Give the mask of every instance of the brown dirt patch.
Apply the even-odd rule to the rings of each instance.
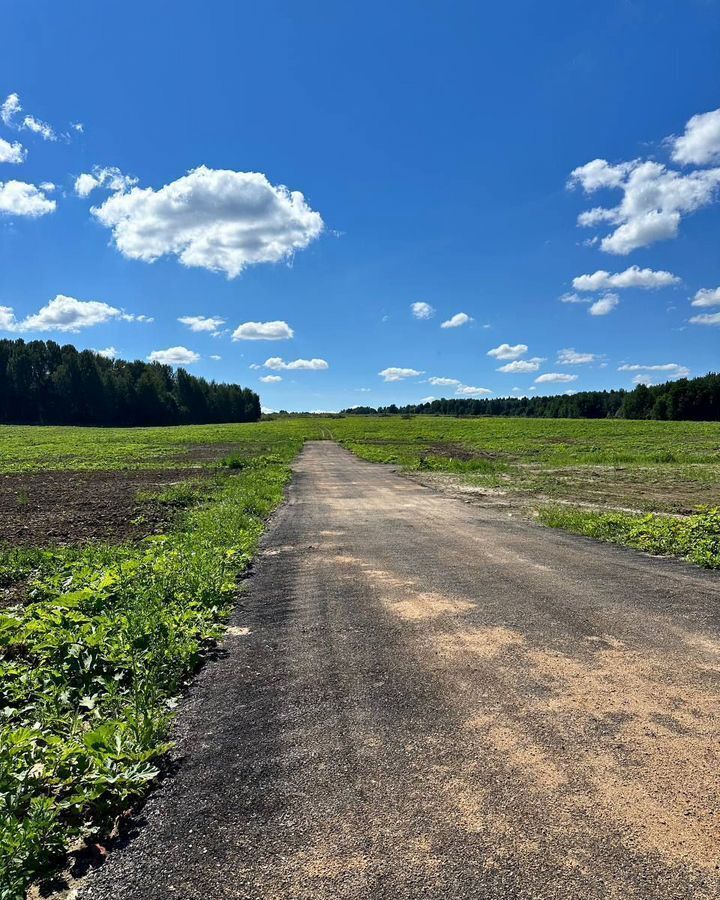
[[[174,483],[188,480],[190,474],[187,469],[167,470],[146,471],[70,472],[62,471],[0,475],[0,544],[19,546],[73,545],[99,541],[112,542],[140,538],[163,531],[174,514],[172,509],[151,503],[138,504],[136,497],[139,491],[159,491]],[[199,472],[193,472],[191,477],[198,477]],[[131,524],[141,516],[141,521]]]

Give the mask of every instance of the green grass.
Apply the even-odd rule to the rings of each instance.
[[[64,550],[5,552],[2,563],[6,575],[31,575],[31,603],[0,613],[0,899],[15,900],[24,897],[28,884],[61,865],[68,845],[108,830],[114,818],[143,794],[158,775],[167,744],[169,722],[175,699],[213,641],[219,637],[236,591],[237,576],[250,562],[267,516],[280,500],[289,475],[287,460],[293,453],[291,446],[284,462],[260,465],[227,478],[210,501],[190,509],[182,525],[170,535],[149,539],[141,545]]]
[[[653,514],[641,516],[624,513],[607,513],[561,507],[551,507],[539,509],[540,521],[546,525],[580,534],[600,540],[620,544],[655,555],[675,556],[709,569],[720,569],[720,509],[706,509],[683,519]]]
[[[191,426],[131,429],[13,426],[0,426],[0,473],[46,470],[152,468],[194,465],[190,452],[195,445],[233,447],[220,455],[270,453],[292,441],[298,448],[305,439],[332,438],[353,447],[354,452],[367,458],[418,467],[421,458],[429,454],[457,460],[442,444],[508,463],[539,463],[550,467],[593,465],[669,466],[705,464],[720,465],[720,423],[607,420],[548,420],[501,418],[463,419],[417,416],[412,418],[386,417],[305,418],[273,419],[254,424]],[[440,446],[443,452],[434,453],[433,448]]]

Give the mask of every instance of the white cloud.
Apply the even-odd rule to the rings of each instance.
[[[441,328],[446,329],[459,327],[472,321],[472,318],[464,312],[459,312],[451,317],[451,318],[441,323]]]
[[[267,368],[275,370],[303,370],[314,371],[325,370],[329,368],[328,364],[324,359],[314,358],[309,360],[305,359],[297,359],[286,363],[281,357],[273,357],[266,360],[263,365]]]
[[[22,109],[17,93],[11,93],[5,100],[0,107],[0,117],[5,125],[9,126],[12,124],[15,117]]]
[[[0,163],[5,163],[18,164],[23,163],[28,153],[23,146],[18,142],[11,143],[1,138],[0,139]]]
[[[216,354],[212,354],[209,358],[214,361],[219,361],[223,358],[221,356]]]
[[[421,371],[410,368],[396,367],[389,367],[378,373],[383,378],[385,382],[397,382],[409,377],[416,377],[425,374]]]
[[[705,165],[720,161],[720,108],[707,113],[695,115],[687,122],[683,136],[670,140],[673,146],[672,155],[673,160],[684,165],[690,164]]]
[[[277,383],[283,380],[282,376],[274,375],[266,375],[260,377],[259,380],[264,383]]]
[[[433,396],[429,396],[423,398],[418,402],[422,404],[425,403],[430,403],[439,398],[437,398]]]
[[[94,352],[98,355],[107,359],[114,360],[118,355],[118,350],[114,346],[110,346],[104,349],[95,350]]]
[[[455,394],[462,396],[478,396],[492,394],[493,392],[487,388],[471,386],[461,384],[456,389]]]
[[[321,234],[324,224],[320,214],[311,209],[300,192],[290,191],[285,186],[273,186],[262,173],[216,170],[201,166],[158,190],[137,187],[114,194],[92,212],[102,224],[111,229],[116,246],[127,257],[152,262],[165,255],[175,255],[183,265],[223,272],[230,278],[237,277],[247,265],[286,260],[297,250],[304,248]]]
[[[635,265],[621,272],[612,274],[604,270],[598,270],[592,274],[581,275],[573,279],[573,288],[580,291],[601,291],[609,288],[620,289],[629,288],[656,289],[680,283],[680,278],[667,271],[659,270],[655,271],[649,268],[641,269]]]
[[[715,313],[697,315],[690,318],[690,322],[693,324],[706,325],[720,325],[720,311]]]
[[[428,383],[434,386],[455,386],[461,383],[458,379],[443,377],[437,377],[433,376],[433,377],[428,378]]]
[[[598,359],[597,354],[587,353],[580,353],[571,348],[558,350],[557,363],[563,365],[575,365],[592,363]]]
[[[697,291],[691,304],[693,307],[711,307],[716,305],[720,305],[720,287],[713,289],[701,289]]]
[[[81,197],[86,197],[94,190],[99,187],[104,187],[114,192],[120,192],[128,190],[139,182],[137,178],[125,175],[116,167],[101,167],[95,166],[91,173],[82,173],[76,179],[74,185],[75,193]]]
[[[224,318],[216,317],[194,316],[183,316],[178,318],[179,323],[186,325],[192,332],[216,332],[225,322]]]
[[[57,140],[57,136],[53,128],[49,124],[38,119],[30,115],[26,115],[20,127],[40,135],[44,140],[53,141]]]
[[[632,383],[637,385],[642,384],[647,386],[653,384],[653,380],[650,376],[646,375],[638,374],[632,379]]]
[[[435,309],[428,303],[423,301],[419,301],[411,304],[412,315],[417,319],[424,320],[430,319],[435,313]]]
[[[500,367],[496,370],[505,373],[518,374],[529,373],[537,371],[544,360],[544,358],[535,357],[528,360],[515,360]]]
[[[670,378],[683,378],[689,376],[691,371],[687,367],[674,363],[669,363],[665,364],[654,364],[650,365],[634,364],[624,364],[618,367],[618,371],[623,372],[659,372],[667,374]]]
[[[176,366],[181,366],[193,364],[200,360],[199,354],[182,346],[176,346],[161,350],[156,350],[151,352],[147,359],[151,362],[157,362],[165,365]]]
[[[608,314],[614,310],[619,304],[619,298],[616,294],[608,293],[602,297],[595,301],[588,309],[588,313],[593,316],[603,316]]]
[[[596,159],[573,170],[570,175],[567,186],[571,189],[580,186],[588,194],[604,188],[617,188],[622,186],[623,182],[637,161],[623,163],[612,165],[603,159]]]
[[[17,320],[11,307],[0,307],[0,330],[16,332],[43,331],[78,332],[83,329],[118,319],[129,321],[136,320],[145,320],[145,317],[135,317],[105,303],[98,301],[84,301],[63,295],[58,295],[37,312],[21,320]]]
[[[617,227],[600,241],[601,248],[607,252],[623,256],[640,247],[676,236],[681,218],[711,203],[716,199],[720,182],[720,168],[693,171],[685,174],[669,169],[663,164],[648,160],[636,160],[613,165],[604,160],[595,160],[571,172],[569,186],[581,185],[588,195],[600,189],[620,189],[623,195],[619,205],[609,208],[597,207],[580,214],[578,224],[584,227],[593,227],[606,222]]]
[[[16,130],[28,130],[39,135],[45,140],[53,141],[57,140],[57,136],[52,126],[32,115],[26,115],[18,124],[17,119],[23,108],[17,93],[11,93],[0,106],[0,117],[5,125]]]
[[[71,127],[77,132],[79,133],[83,133],[84,131],[84,127],[83,123],[78,122],[76,123],[71,123]]]
[[[561,302],[569,304],[582,304],[591,302],[590,298],[580,296],[575,293],[566,293],[559,298]]]
[[[563,373],[545,373],[535,378],[535,383],[568,383],[577,380],[578,376],[573,374]]]
[[[508,343],[502,343],[497,347],[487,351],[487,355],[500,360],[514,360],[525,354],[528,350],[528,346],[524,344],[509,345]]]
[[[233,341],[244,340],[286,340],[294,338],[294,331],[285,321],[269,321],[267,322],[247,322],[239,325],[233,333],[232,337]]]
[[[37,217],[53,212],[56,208],[56,201],[48,198],[43,190],[34,185],[19,181],[13,180],[5,182],[0,182],[0,214],[20,216]]]

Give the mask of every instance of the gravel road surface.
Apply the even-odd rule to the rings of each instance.
[[[267,534],[254,575],[242,593],[220,658],[205,667],[179,713],[179,768],[146,803],[137,832],[86,880],[76,896],[96,900],[268,900],[554,898],[720,898],[720,589],[720,578],[709,573],[546,529],[435,493],[385,468],[361,461],[331,442],[308,443],[296,464],[288,499]]]

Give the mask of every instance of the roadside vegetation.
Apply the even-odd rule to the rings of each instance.
[[[249,459],[241,471],[216,477],[211,494],[175,491],[154,501],[186,504],[189,510],[173,532],[132,545],[7,550],[0,555],[0,580],[29,580],[27,603],[0,611],[0,899],[22,899],[29,884],[62,866],[66,852],[111,831],[115,819],[143,795],[159,774],[168,746],[168,728],[176,698],[220,634],[237,589],[237,577],[248,566],[269,513],[279,503],[297,445],[287,441],[283,457]]]
[[[720,508],[706,509],[685,518],[678,518],[651,514],[640,516],[623,513],[607,513],[559,507],[550,507],[539,510],[540,522],[554,528],[559,528],[600,540],[620,544],[652,554],[679,557],[705,568],[720,569]]]
[[[6,546],[0,545],[0,900],[22,899],[28,884],[63,867],[67,852],[108,835],[124,812],[142,797],[163,769],[173,708],[180,693],[220,635],[236,594],[238,576],[248,567],[269,512],[280,502],[293,459],[306,439],[335,439],[364,460],[393,464],[414,477],[468,490],[480,503],[500,501],[530,515],[536,510],[545,524],[717,569],[720,563],[720,424],[652,421],[417,417],[308,417],[270,417],[258,423],[122,429],[0,426],[0,478],[18,535],[7,529]],[[118,544],[81,528],[89,504],[64,493],[63,504],[73,508],[66,528],[59,516],[50,542],[42,534],[43,502],[52,502],[55,483],[100,492],[127,482],[133,492],[126,508],[136,517]],[[153,516],[158,507],[170,514]]]

